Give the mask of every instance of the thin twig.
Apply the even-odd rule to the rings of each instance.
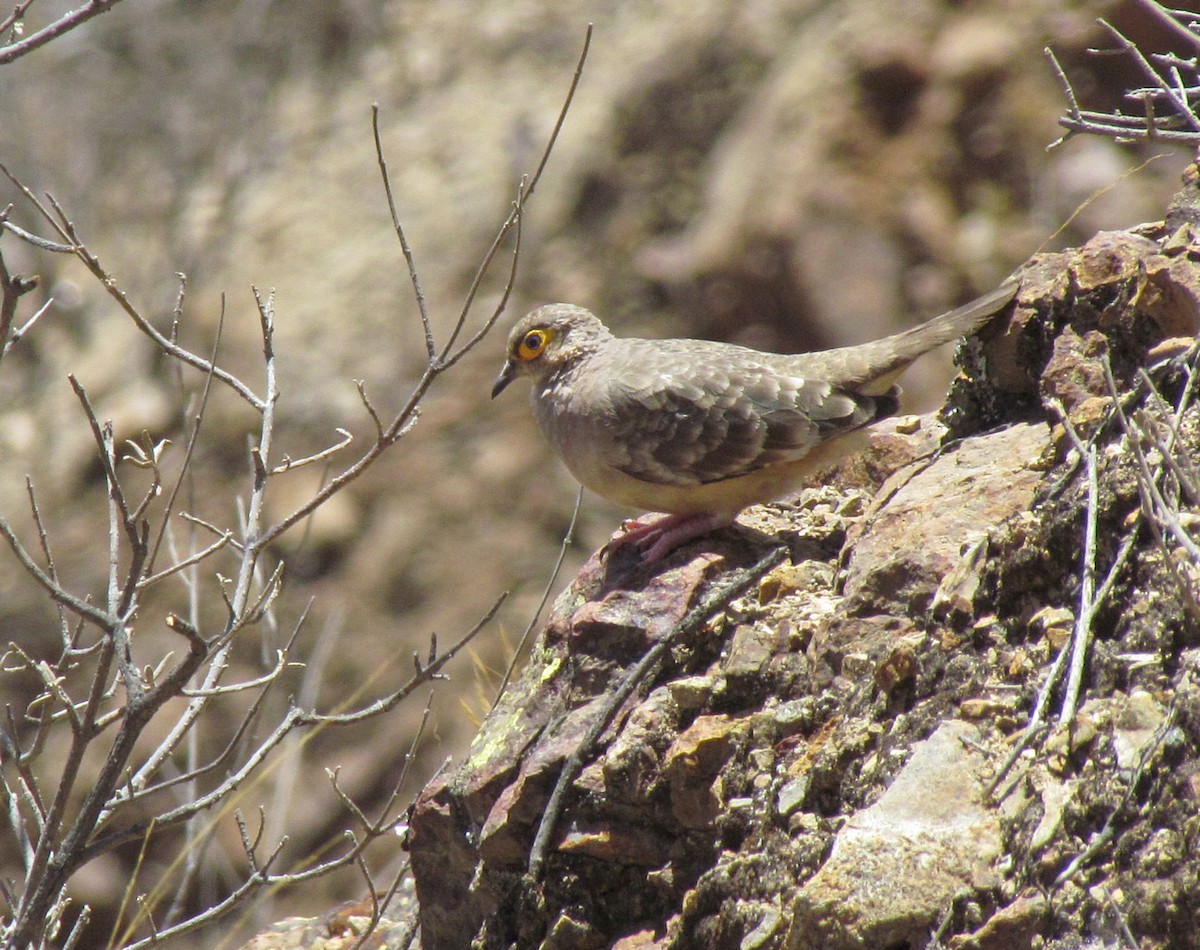
[[[1089,49],[1093,56],[1121,56],[1130,60],[1146,79],[1147,86],[1126,90],[1124,100],[1138,107],[1139,114],[1126,114],[1118,108],[1106,113],[1082,110],[1066,73],[1048,49],[1047,54],[1067,105],[1066,113],[1058,122],[1068,133],[1048,147],[1052,150],[1077,133],[1099,134],[1121,142],[1161,140],[1194,143],[1200,136],[1200,122],[1195,103],[1200,82],[1196,56],[1186,59],[1170,54],[1145,54],[1111,23],[1102,19],[1099,24],[1117,44],[1117,49]],[[1169,10],[1154,0],[1138,0],[1140,6],[1176,37],[1194,48],[1200,48],[1200,40],[1193,28],[1197,20],[1194,14]]]
[[[372,128],[377,160],[382,179],[391,219],[407,265],[409,277],[417,303],[419,316],[423,328],[428,361],[432,362],[436,356],[436,347],[425,298],[420,282],[413,254],[405,234],[396,208],[379,129],[379,103],[372,103]]]
[[[279,475],[326,459],[352,444],[353,436],[345,429],[339,427],[335,429],[340,438],[338,442],[311,455],[294,460],[285,455],[280,464],[269,471],[268,475]]]
[[[442,354],[443,360],[448,358],[454,343],[464,325],[471,304],[495,253],[504,238],[513,226],[519,227],[524,208],[540,180],[564,123],[580,81],[589,51],[593,32],[593,24],[589,23],[586,29],[584,41],[567,94],[534,174],[529,178],[528,185],[520,188],[514,207],[477,272],[468,291],[466,304],[461,312]],[[474,346],[498,319],[503,308],[503,300],[500,306],[475,337],[461,348],[453,358],[455,362]],[[511,279],[504,295],[506,301],[511,286]]]
[[[112,8],[119,0],[87,0],[84,5],[62,16],[50,24],[22,39],[10,42],[0,48],[0,65],[8,64],[77,27],[96,16]],[[6,22],[9,27],[21,17],[17,11]],[[32,0],[28,0],[25,4],[17,6],[21,14],[31,4]]]
[[[152,570],[165,535],[180,491],[189,473],[211,393],[214,371],[223,335],[226,308],[224,295],[222,295],[209,363],[210,370],[206,372],[198,408],[193,419],[178,477],[167,497],[156,538],[150,548],[145,569]],[[231,532],[219,532],[220,537],[232,538]],[[177,315],[174,324],[177,331],[179,319]],[[182,307],[182,299],[177,307]]]
[[[1071,657],[1065,691],[1058,721],[1061,725],[1071,722],[1076,710],[1092,629],[1092,622],[1097,606],[1095,596],[1095,555],[1099,499],[1096,449],[1095,444],[1086,446],[1087,505],[1085,513],[1085,534],[1082,555],[1080,597],[1071,643]]]
[[[557,559],[539,602],[514,650],[513,655],[505,671],[490,709],[495,710],[506,690],[519,659],[523,654],[524,648],[536,625],[548,601],[572,541],[583,496],[583,487],[580,486],[570,520],[562,541]]]
[[[59,581],[47,531],[41,515],[32,478],[26,475],[26,490],[30,505],[31,514],[38,532],[39,540],[46,566],[46,574],[54,584],[58,585]],[[60,633],[64,654],[70,654],[73,644],[64,606],[57,601],[55,605],[59,618]]]
[[[265,495],[270,476],[333,456],[349,439],[301,460],[272,458],[277,422],[273,300],[255,292],[262,330],[266,376],[262,398],[217,365],[224,311],[207,360],[180,347],[185,282],[182,277],[169,329],[160,333],[138,310],[84,242],[61,205],[48,194],[45,205],[9,175],[63,242],[29,238],[47,250],[74,255],[175,367],[194,366],[206,373],[202,394],[182,394],[181,402],[199,401],[177,480],[160,470],[161,441],[147,441],[133,458],[154,471],[149,489],[136,491],[119,480],[112,427],[98,419],[82,386],[74,384],[91,426],[105,473],[110,523],[106,611],[70,594],[59,579],[46,530],[29,489],[46,569],[27,554],[2,518],[0,529],[19,560],[61,607],[62,656],[31,667],[46,697],[27,711],[19,743],[1,735],[17,804],[17,840],[24,840],[28,874],[6,935],[23,946],[48,939],[65,916],[68,882],[84,861],[138,840],[145,856],[164,832],[190,821],[188,850],[202,848],[216,825],[195,820],[207,809],[224,809],[211,822],[228,814],[250,785],[272,774],[270,759],[293,730],[308,729],[305,739],[330,726],[347,725],[388,712],[418,687],[444,677],[443,668],[489,623],[505,599],[502,595],[477,625],[446,651],[435,648],[405,685],[360,708],[322,713],[295,706],[264,727],[263,698],[285,680],[288,650],[280,651],[266,674],[224,686],[236,634],[256,623],[274,624],[272,606],[281,588],[282,570],[266,549],[293,521],[266,526]],[[348,797],[344,804],[364,827],[337,856],[293,873],[275,873],[282,842],[275,847],[262,816],[256,829],[236,815],[248,869],[222,902],[183,920],[163,914],[162,887],[189,891],[199,861],[169,867],[148,897],[138,893],[146,878],[137,864],[115,925],[134,946],[149,946],[207,924],[262,889],[309,880],[341,867],[359,867],[371,891],[376,922],[402,879],[399,875],[380,901],[363,850],[401,820],[393,813],[423,734],[425,719],[381,812],[363,812]],[[214,379],[229,385],[261,414],[249,456],[252,484],[248,496],[239,499],[239,535],[189,514],[186,521],[213,532],[207,548],[196,544],[197,531],[178,550],[171,521],[186,479],[190,492],[193,461]],[[457,343],[480,283],[473,284],[460,318],[441,356],[431,347],[429,365],[406,403],[387,425],[359,389],[377,433],[375,445],[293,514],[303,519],[411,430],[430,385],[495,325],[515,287],[524,209],[551,152],[571,101],[569,95],[532,181],[522,180],[508,218],[476,277],[480,282],[503,241],[512,241],[512,254],[501,302],[465,344]],[[187,648],[142,655],[152,644],[132,638],[133,615],[147,610],[140,591],[171,576],[183,576],[192,609],[168,614],[167,625]],[[202,715],[214,697],[246,691],[249,706],[227,747],[206,764],[198,753],[171,760],[185,740],[198,750]],[[72,739],[53,799],[42,802],[28,761],[44,746],[51,725],[70,721]],[[197,565],[223,550],[237,561],[231,577],[217,576],[217,591],[228,606],[223,630],[201,633],[209,621],[200,609]],[[166,791],[179,802],[174,808],[147,808],[148,823],[129,824],[130,803]],[[47,311],[48,302],[17,331],[11,318],[0,342],[13,341]],[[320,662],[310,665],[305,681],[315,692]],[[187,706],[158,717],[165,703],[182,698]],[[165,541],[171,567],[153,570]],[[84,621],[101,626],[101,637],[84,636]],[[574,94],[587,50],[586,44],[570,90]],[[158,500],[160,490],[168,492],[158,525]],[[68,942],[87,939],[77,923]],[[80,615],[72,635],[65,612]],[[145,756],[150,725],[157,745]],[[83,783],[85,757],[94,766]]]
[[[298,665],[288,663],[288,654],[284,649],[277,651],[276,662],[268,672],[253,679],[239,682],[234,684],[219,686],[206,691],[183,688],[179,694],[186,697],[203,696],[207,698],[222,695],[228,695],[267,685],[274,681],[289,665]]]
[[[414,283],[414,291],[417,295],[430,356],[425,369],[404,404],[372,445],[358,460],[328,482],[307,501],[263,532],[255,543],[262,549],[296,524],[306,518],[329,498],[361,475],[379,455],[409,432],[415,423],[419,404],[436,379],[479,343],[499,319],[503,308],[499,307],[473,336],[454,353],[439,359],[419,286]],[[584,46],[569,90],[536,172],[524,189],[520,191],[515,206],[502,225],[468,291],[468,301],[473,298],[503,238],[514,226],[518,226],[525,207],[549,158],[574,96],[590,42],[592,29],[589,24]],[[360,384],[359,393],[377,426],[380,418],[365,398],[365,391]],[[450,341],[455,340],[469,308],[464,308]],[[515,261],[504,294],[506,300],[515,279]],[[380,155],[380,167],[385,179],[385,189],[390,193],[385,162]],[[398,216],[392,221],[399,230]]]
[[[376,822],[363,821],[363,828],[368,841],[383,836],[397,823],[388,817],[407,779],[428,723],[431,711],[433,696],[431,692],[425,705],[422,716],[405,756],[399,775],[392,784],[391,792],[379,811],[380,818]],[[363,948],[378,925],[408,870],[409,863],[405,860],[386,892],[381,896],[377,894],[373,879],[364,862],[361,867],[372,903],[372,913],[368,924],[351,949],[356,950]]]
[[[277,878],[268,872],[283,847],[282,842],[265,863],[251,874],[224,899],[176,925],[164,929],[136,942],[126,942],[131,935],[128,929],[122,937],[122,950],[142,950],[158,945],[171,938],[195,931],[208,924],[221,918],[241,904],[254,892]],[[136,916],[129,926],[134,927],[140,920]]]
[[[1183,16],[1190,16],[1193,24],[1200,22],[1200,15],[1193,11],[1168,11],[1161,3],[1154,0],[1137,0],[1138,4],[1176,37],[1200,52],[1200,37],[1192,30],[1187,28],[1179,19]]]
[[[37,284],[36,280],[30,280],[9,272],[0,247],[0,359],[9,350],[11,342],[12,328],[15,320],[17,307],[21,297],[35,288]],[[0,238],[3,233],[3,228],[8,226],[6,220],[9,209],[4,209],[0,214]]]
[[[154,574],[143,577],[137,584],[140,589],[147,588],[160,581],[191,566],[199,563],[226,546],[232,538],[232,532],[226,532],[210,545],[196,552],[179,562]]]
[[[137,871],[143,866],[155,828],[152,820],[141,840],[141,846],[134,867],[134,872],[128,875],[110,932],[109,945],[114,946],[130,903],[134,898],[138,875]]]
[[[1141,780],[1155,755],[1170,731],[1174,726],[1176,710],[1173,704],[1141,751],[1138,761],[1120,802],[1108,815],[1103,826],[1089,841],[1088,846],[1059,873],[1054,882],[1054,887],[1060,887],[1074,875],[1077,870],[1105,848],[1114,837],[1116,819],[1128,806]]]
[[[25,13],[36,0],[22,0],[22,2],[17,3],[12,12],[0,22],[0,33],[6,32],[21,20]]]
[[[3,352],[6,353],[21,340],[42,316],[46,314],[54,303],[54,297],[49,297],[42,305],[25,323],[11,332],[3,346]],[[3,339],[3,333],[0,329],[0,339]]]
[[[1194,563],[1200,563],[1200,549],[1180,523],[1176,513],[1176,506],[1167,502],[1159,487],[1159,472],[1153,470],[1142,447],[1138,432],[1116,396],[1117,388],[1109,361],[1106,357],[1102,361],[1106,384],[1113,398],[1117,416],[1127,444],[1131,450],[1137,469],[1137,484],[1147,524],[1163,554],[1164,563],[1179,588],[1181,603],[1194,623],[1200,624],[1200,603],[1188,577],[1176,563],[1164,534],[1164,529],[1186,550]]]
[[[87,601],[70,594],[39,567],[20,543],[12,529],[4,518],[0,516],[0,531],[19,561],[26,570],[49,594],[54,600],[81,617],[85,618],[98,626],[108,632],[116,622],[116,618]]]
[[[303,724],[331,723],[350,724],[370,718],[393,708],[416,688],[434,677],[446,664],[472,641],[492,620],[510,594],[506,591],[502,593],[478,622],[454,644],[430,663],[420,668],[416,676],[402,687],[390,694],[375,701],[363,708],[350,712],[327,714],[308,713],[302,716]]]
[[[74,244],[62,243],[43,238],[28,231],[6,220],[0,220],[0,231],[8,230],[24,242],[34,247],[54,253],[73,254],[79,250]]]
[[[165,741],[148,757],[146,762],[124,787],[116,792],[108,804],[108,810],[102,814],[100,824],[104,824],[108,816],[120,806],[158,793],[178,785],[192,782],[214,771],[233,758],[243,739],[257,720],[258,713],[272,686],[277,682],[278,678],[267,678],[262,689],[242,716],[239,724],[227,742],[224,749],[206,764],[197,766],[179,775],[164,779],[153,785],[148,784],[150,777],[158,772],[159,766],[175,750],[177,743],[169,746]],[[291,637],[281,651],[286,656],[291,654],[307,611],[296,624]],[[195,801],[195,795],[185,796],[186,801]],[[96,853],[106,849],[99,847]],[[84,855],[85,862],[90,856]]]
[[[1100,25],[1107,30],[1120,46],[1121,50],[1131,58],[1151,84],[1165,93],[1167,98],[1176,111],[1178,117],[1182,118],[1195,132],[1200,132],[1200,118],[1195,113],[1185,98],[1181,99],[1177,93],[1154,69],[1139,48],[1122,33],[1105,20],[1100,20]]]
[[[478,623],[446,651],[393,693],[351,712],[327,713],[310,712],[293,705],[267,736],[259,740],[245,760],[211,790],[181,805],[158,814],[155,819],[159,828],[165,829],[177,826],[198,812],[206,810],[224,801],[253,775],[278,745],[296,728],[354,724],[390,711],[416,689],[436,678],[441,669],[483,630],[508,596],[504,593]],[[144,822],[99,837],[73,852],[76,864],[81,864],[98,854],[106,852],[138,839],[145,829]],[[147,763],[134,778],[132,784],[153,771]],[[159,748],[174,748],[165,741]]]
[[[18,178],[1,162],[0,171],[26,198],[72,247],[72,252],[94,276],[108,294],[130,318],[141,332],[148,337],[170,358],[204,372],[211,372],[215,377],[228,386],[259,412],[263,411],[263,401],[240,380],[227,371],[213,365],[203,358],[185,349],[158,331],[132,303],[117,282],[82,241],[65,215],[56,218]],[[57,203],[50,196],[51,204],[59,211]]]

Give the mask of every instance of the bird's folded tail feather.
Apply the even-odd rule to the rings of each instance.
[[[905,369],[921,355],[939,346],[977,330],[995,316],[1015,297],[1018,287],[1017,282],[1007,282],[997,289],[956,309],[940,315],[920,325],[874,342],[795,356],[797,371],[810,377],[828,380],[843,388],[869,395],[886,393]]]

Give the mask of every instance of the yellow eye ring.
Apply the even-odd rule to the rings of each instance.
[[[554,337],[553,331],[547,328],[533,329],[524,335],[517,346],[516,355],[521,361],[530,361],[539,357]]]

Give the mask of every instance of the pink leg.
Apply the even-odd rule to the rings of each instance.
[[[734,519],[726,515],[710,514],[692,514],[688,515],[668,515],[651,522],[634,520],[623,523],[624,533],[610,541],[604,550],[609,554],[631,544],[641,553],[641,563],[646,564],[657,563],[673,550],[690,540],[731,523]]]

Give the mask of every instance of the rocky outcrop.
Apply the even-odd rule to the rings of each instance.
[[[1200,414],[1191,392],[1200,296],[1200,243],[1191,221],[1176,222],[1098,236],[1084,247],[1031,260],[1013,311],[960,352],[962,369],[941,418],[903,418],[877,437],[875,447],[788,503],[754,509],[733,528],[698,541],[651,569],[592,558],[558,601],[523,670],[485,722],[463,762],[433,779],[415,805],[409,838],[424,947],[922,947],[933,937],[954,948],[1013,948],[1132,938],[1154,946],[1192,946],[1200,867],[1185,857],[1200,848],[1200,565],[1192,555],[1197,502],[1189,474],[1200,445]]]

